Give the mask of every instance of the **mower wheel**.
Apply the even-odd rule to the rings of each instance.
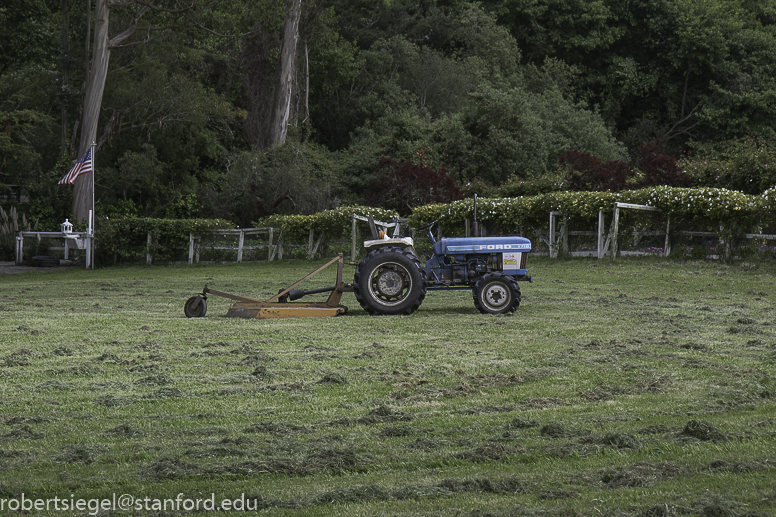
[[[482,314],[503,314],[515,312],[521,301],[521,294],[519,286],[512,276],[501,273],[490,273],[485,275],[476,282],[473,291],[474,305]]]
[[[184,312],[187,318],[204,317],[207,311],[207,299],[201,295],[193,296],[187,300],[184,306]],[[197,299],[199,301],[197,304]]]
[[[371,314],[382,315],[410,315],[420,306],[426,295],[425,271],[415,255],[411,251],[397,247],[383,247],[372,251],[362,260],[355,271],[353,285],[355,297],[365,311]]]

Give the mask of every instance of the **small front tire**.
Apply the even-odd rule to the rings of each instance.
[[[501,273],[490,273],[485,275],[476,282],[473,291],[474,305],[482,314],[505,314],[514,312],[520,304],[521,298],[521,294],[519,286],[512,276]]]
[[[197,295],[192,297],[187,300],[184,306],[184,312],[187,318],[205,317],[207,310],[207,299],[201,295]],[[197,299],[199,301],[197,304]]]

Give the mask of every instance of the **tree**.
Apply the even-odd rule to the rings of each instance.
[[[773,28],[776,21],[776,0],[717,0],[504,0],[498,6],[490,6],[510,29],[524,52],[524,63],[539,63],[548,58],[560,60],[578,69],[574,87],[577,97],[599,107],[603,116],[629,148],[632,158],[637,161],[641,145],[663,135],[663,143],[677,149],[687,141],[725,139],[748,132],[769,138],[776,137],[776,39]]]
[[[301,12],[301,0],[286,0],[286,10],[282,35],[282,39],[274,98],[269,145],[274,146],[285,143],[291,108],[291,100],[297,50],[297,45],[299,37],[299,23]]]
[[[445,168],[435,171],[427,166],[417,165],[409,161],[400,163],[384,157],[379,163],[375,171],[376,176],[368,185],[364,195],[365,205],[393,209],[402,214],[408,214],[417,207],[432,203],[448,203],[463,198],[461,190],[447,173]]]
[[[207,216],[226,218],[243,227],[249,227],[262,218],[276,213],[299,214],[311,214],[331,207],[331,186],[334,180],[330,176],[332,167],[329,153],[314,144],[298,144],[290,140],[286,145],[277,146],[266,151],[241,151],[230,156],[225,185],[221,192],[206,188],[202,196],[205,201]]]
[[[155,5],[141,0],[96,0],[92,57],[87,75],[78,156],[82,156],[94,142],[98,147],[109,137],[112,121],[108,123],[99,141],[96,137],[105,86],[108,73],[111,50],[149,41],[151,32],[174,29],[179,22],[183,25],[197,25],[196,16],[198,9],[197,1],[175,0],[160,0]],[[92,178],[82,174],[76,181],[73,198],[73,220],[82,221],[87,218],[93,194],[92,189]],[[127,8],[135,8],[134,12],[128,14],[124,20],[123,31],[111,37],[110,24],[112,7]],[[138,21],[148,13],[157,13],[160,17],[156,26],[142,27],[147,36],[145,40],[128,42],[138,28]]]
[[[82,119],[78,156],[82,156],[97,139],[97,129],[105,84],[107,76],[111,49],[119,46],[135,32],[138,19],[150,9],[147,5],[142,5],[135,13],[126,29],[111,39],[109,29],[110,13],[114,4],[113,0],[96,0],[96,6],[94,24],[94,34],[92,58],[87,76]],[[72,211],[74,220],[83,221],[87,219],[94,193],[92,189],[93,179],[91,175],[80,175],[76,181],[74,190]],[[131,5],[137,2],[126,2]]]
[[[45,61],[51,50],[51,37],[53,32],[52,13],[48,8],[44,0],[4,0],[3,6],[0,10],[0,34],[3,38],[0,42],[0,76],[10,69],[23,67],[33,63]]]
[[[41,142],[51,130],[54,123],[50,103],[54,63],[52,59],[56,47],[54,14],[43,0],[6,0],[0,8],[0,97],[0,189],[6,183],[23,184],[40,172],[46,146]]]

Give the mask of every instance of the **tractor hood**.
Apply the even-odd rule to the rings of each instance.
[[[476,253],[527,252],[531,252],[531,243],[529,239],[523,237],[511,236],[506,237],[477,237],[455,238],[442,238],[434,244],[434,253],[437,255],[452,255]]]

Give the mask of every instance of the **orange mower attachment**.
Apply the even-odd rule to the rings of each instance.
[[[236,301],[227,312],[226,317],[253,318],[261,319],[274,318],[305,317],[329,317],[347,313],[347,307],[340,304],[342,293],[354,291],[352,285],[344,283],[342,278],[344,262],[343,254],[341,253],[332,260],[267,300],[260,300],[210,289],[206,285],[201,293],[189,298],[184,305],[184,314],[189,318],[204,317],[207,311],[207,295],[213,295],[231,299]],[[336,262],[337,265],[336,285],[307,291],[294,289],[300,284],[316,275]],[[294,302],[303,296],[324,292],[331,292],[326,302]]]

